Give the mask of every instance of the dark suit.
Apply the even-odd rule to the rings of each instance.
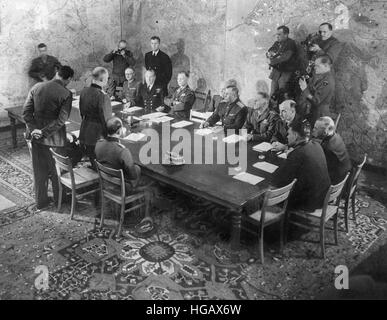
[[[156,73],[156,84],[161,86],[165,95],[168,95],[168,85],[172,77],[172,63],[170,58],[167,54],[160,50],[159,50],[156,56],[154,56],[152,51],[145,54],[145,68],[148,70],[154,70]]]
[[[144,108],[146,112],[152,111],[159,107],[164,105],[163,101],[164,99],[164,94],[163,89],[160,85],[154,84],[151,89],[152,90],[149,90],[147,84],[142,83],[139,87],[139,93],[137,97],[137,105]]]
[[[291,182],[296,178],[297,182],[289,198],[288,208],[293,209],[299,209],[311,211],[322,207],[326,194],[331,183],[328,171],[327,164],[323,150],[320,144],[314,141],[303,141],[297,145],[293,151],[288,156],[286,162],[275,171],[273,175],[273,184],[277,187],[283,187]]]
[[[48,203],[48,180],[50,179],[52,184],[55,202],[58,198],[58,179],[55,168],[55,163],[49,150],[52,146],[58,153],[63,153],[63,148],[66,144],[66,130],[65,123],[70,114],[72,105],[72,94],[64,85],[62,81],[57,79],[46,82],[39,83],[32,87],[29,93],[23,108],[23,118],[26,123],[27,129],[27,139],[31,138],[30,133],[34,130],[39,128],[42,132],[42,138],[38,140],[32,139],[32,162],[34,174],[35,191],[36,203],[39,208],[45,207]]]
[[[98,140],[106,136],[106,122],[112,115],[112,109],[110,100],[107,94],[102,91],[101,87],[93,83],[91,86],[83,89],[80,95],[80,100],[79,107],[82,120],[79,138],[80,142],[83,147],[86,154],[94,166],[93,160],[95,159],[94,149]]]
[[[335,133],[334,135],[328,136],[322,140],[321,145],[324,151],[326,158],[327,162],[328,170],[332,184],[336,184],[340,182],[345,178],[346,174],[350,171],[352,166],[350,158],[343,140],[339,134]]]
[[[221,120],[223,126],[226,133],[228,129],[235,129],[237,133],[243,126],[245,122],[247,113],[247,107],[238,99],[231,103],[223,102],[219,103],[217,108],[210,117],[207,121],[210,126],[214,126],[217,122]]]
[[[328,55],[331,59],[334,66],[337,61],[340,54],[343,48],[343,44],[340,42],[334,37],[330,37],[329,39],[325,40],[320,39],[317,43],[322,50],[319,51],[313,55],[313,60],[314,60],[318,57],[324,55]]]
[[[45,61],[40,57],[33,59],[30,67],[28,73],[29,76],[38,82],[44,81],[40,78],[44,76],[49,80],[52,80],[54,77],[57,71],[61,66],[60,62],[55,57],[48,55]]]
[[[248,133],[253,135],[252,141],[259,142],[272,142],[274,137],[278,136],[278,131],[280,127],[281,118],[276,112],[272,111],[267,108],[260,116],[256,110],[249,108],[248,111],[244,127],[246,128]]]
[[[182,89],[180,88],[176,89],[172,96],[171,101],[172,99],[172,105],[171,105],[166,108],[169,108],[169,112],[173,115],[174,115],[179,119],[186,119],[188,120],[190,116],[190,111],[195,101],[195,95],[193,89],[192,91],[188,85]]]

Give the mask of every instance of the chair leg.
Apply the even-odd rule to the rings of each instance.
[[[353,194],[351,199],[352,211],[353,217],[355,224],[356,225],[357,225],[356,212],[355,207],[356,193],[356,189]]]
[[[335,245],[338,245],[338,213],[336,213],[336,214],[333,218],[334,229],[334,233]]]
[[[259,232],[259,246],[260,256],[261,264],[264,264],[264,251],[263,234],[263,230]]]
[[[105,199],[102,193],[101,193],[100,197],[101,201],[101,215],[100,224],[100,228],[101,230],[104,224],[104,220],[105,208],[105,203],[106,205]]]
[[[320,244],[322,256],[323,259],[325,259],[325,224],[322,224],[320,227]]]
[[[283,254],[284,246],[284,240],[285,234],[284,236],[285,224],[285,220],[283,217],[282,220],[280,222],[280,254]]]
[[[289,217],[290,219],[289,215],[285,215],[284,222],[284,227],[283,240],[284,246],[287,242],[289,230]]]
[[[72,196],[71,209],[70,218],[72,221],[75,212],[76,202],[77,201],[76,198],[76,190],[72,190]]]
[[[58,200],[58,204],[57,211],[60,212],[62,203],[63,191],[62,185],[60,181],[58,181],[59,186],[58,187],[58,193],[59,191]]]
[[[120,237],[122,232],[122,228],[124,220],[125,206],[125,204],[121,204],[121,208],[120,217],[119,225],[117,235],[117,237]]]
[[[349,198],[346,198],[345,201],[344,214],[345,224],[346,232],[348,233],[350,231],[349,228]]]

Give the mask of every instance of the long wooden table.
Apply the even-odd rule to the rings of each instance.
[[[149,141],[132,142],[124,139],[120,140],[131,152],[136,163],[141,166],[143,174],[163,183],[217,204],[232,212],[232,224],[231,247],[236,253],[240,247],[241,222],[243,211],[247,203],[260,197],[269,187],[273,175],[252,166],[259,161],[258,157],[259,153],[251,149],[256,143],[247,143],[246,155],[247,159],[247,172],[266,179],[254,186],[234,179],[229,173],[229,168],[238,166],[232,166],[228,163],[222,164],[216,164],[217,156],[217,143],[223,137],[221,133],[216,140],[212,140],[212,154],[213,164],[185,164],[181,166],[171,166],[162,164],[163,157],[162,142],[170,141],[170,151],[180,142],[170,140],[170,136],[162,132],[162,124],[151,123],[142,121],[136,125],[130,126],[125,120],[128,115],[121,113],[122,105],[117,105],[112,108],[116,115],[123,119],[125,126],[133,132],[140,132],[151,128],[158,134],[159,152],[156,163],[145,164],[139,156],[141,150]],[[73,107],[67,128],[68,132],[79,130],[80,126],[79,110]],[[193,140],[198,138],[194,132],[199,126],[198,122],[184,129],[188,132],[191,139],[191,159],[193,163],[195,153]],[[274,154],[267,152],[263,160],[279,166],[284,160],[279,158]],[[19,107],[6,109],[12,117],[16,118],[22,113]],[[202,161],[210,148],[207,148],[202,137]],[[144,110],[133,114],[137,116],[144,115]],[[170,135],[177,129],[170,127]],[[170,124],[179,121],[175,119]]]

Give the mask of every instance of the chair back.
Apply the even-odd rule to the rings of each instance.
[[[191,109],[190,112],[190,120],[194,122],[198,122],[200,123],[205,121],[210,117],[212,113],[210,112],[203,112],[195,111]]]
[[[351,174],[349,181],[349,188],[346,190],[349,192],[349,196],[351,196],[357,187],[358,178],[359,178],[361,170],[365,163],[367,159],[367,154],[365,154],[362,162],[354,168]]]
[[[75,181],[71,158],[63,156],[58,154],[59,153],[54,152],[52,148],[50,148],[50,151],[53,157],[55,162],[55,166],[59,181],[63,171],[65,172],[69,172],[71,180],[72,188],[76,189],[75,188]]]
[[[209,103],[210,97],[210,91],[206,92],[208,93],[197,91],[195,89],[195,101],[192,107],[193,110],[200,111],[205,111]]]
[[[121,194],[121,202],[125,203],[125,183],[124,174],[122,169],[118,170],[107,167],[96,161],[98,172],[100,179],[101,195],[107,194],[111,194],[116,195],[114,191],[118,186]]]

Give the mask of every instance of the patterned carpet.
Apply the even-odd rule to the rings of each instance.
[[[278,227],[274,226],[268,229],[265,235],[265,265],[260,265],[256,238],[242,233],[241,263],[232,263],[229,241],[230,220],[225,211],[204,200],[183,195],[174,190],[161,187],[152,209],[156,228],[147,234],[138,234],[134,226],[142,219],[141,214],[126,218],[124,235],[120,238],[115,237],[116,216],[111,210],[108,216],[106,228],[99,230],[97,226],[99,209],[91,207],[91,200],[79,204],[75,220],[69,220],[68,203],[59,214],[53,210],[43,212],[35,211],[33,205],[33,188],[30,161],[28,151],[24,146],[14,151],[7,147],[0,150],[0,194],[15,205],[0,211],[0,267],[5,271],[0,277],[0,299],[151,299],[155,300],[184,299],[188,300],[223,299],[312,299],[333,283],[335,266],[345,264],[351,269],[381,245],[387,242],[387,214],[384,206],[362,193],[356,204],[358,226],[350,221],[351,233],[340,231],[339,246],[333,246],[333,233],[328,231],[327,260],[319,259],[319,247],[315,242],[318,235],[294,230],[282,256],[278,252]],[[46,265],[50,271],[48,291],[36,290],[34,284],[37,275],[33,271],[37,265]],[[340,230],[344,229],[340,218]]]

